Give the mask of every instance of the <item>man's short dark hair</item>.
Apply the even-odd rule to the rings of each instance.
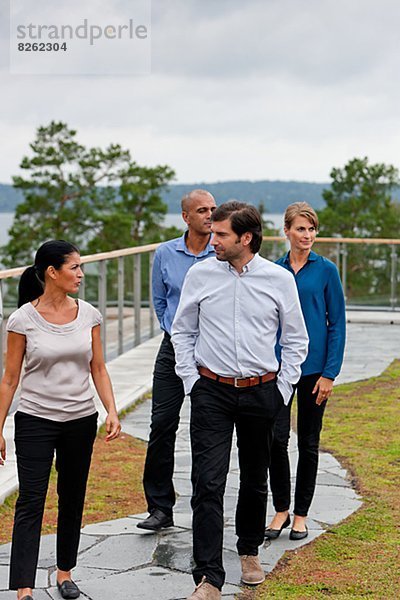
[[[261,216],[256,207],[250,204],[234,201],[229,201],[221,205],[214,210],[211,217],[212,222],[217,222],[229,219],[231,223],[232,230],[240,237],[247,232],[252,233],[252,239],[250,243],[250,249],[253,254],[257,253],[261,247],[263,234],[262,229],[262,221]]]

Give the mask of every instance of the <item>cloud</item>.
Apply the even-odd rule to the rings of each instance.
[[[396,164],[399,154],[399,48],[398,29],[400,5],[393,0],[383,0],[378,4],[371,0],[249,0],[244,1],[228,0],[152,0],[152,75],[142,77],[45,77],[1,75],[0,123],[8,151],[0,164],[0,181],[9,181],[33,138],[36,127],[53,119],[63,120],[76,129],[83,143],[104,146],[113,141],[130,148],[134,157],[145,164],[169,163],[177,172],[179,181],[272,178],[327,181],[332,166],[339,166],[356,155]],[[117,18],[121,9],[131,5],[122,0],[106,3],[110,18]]]
[[[370,71],[385,58],[398,64],[399,54],[392,56],[393,47],[398,47],[397,31],[400,14],[400,6],[395,0],[385,0],[378,4],[371,0],[355,0],[348,2],[341,0],[290,0],[248,1],[239,3],[217,2],[219,11],[209,11],[210,3],[173,1],[166,3],[153,27],[154,69],[158,72],[180,74],[186,77],[247,77],[252,75],[286,77],[311,83],[338,83]],[[161,7],[161,1],[154,3],[155,7]]]

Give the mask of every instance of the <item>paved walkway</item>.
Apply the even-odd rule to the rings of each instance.
[[[136,524],[144,515],[131,515],[124,519],[85,526],[83,530],[78,565],[73,574],[82,589],[82,597],[92,600],[178,600],[186,598],[192,590],[191,565],[190,457],[188,428],[189,406],[185,400],[177,442],[175,484],[179,496],[175,513],[175,527],[157,534],[137,529]],[[345,364],[339,382],[356,380],[379,374],[398,354],[399,327],[395,325],[364,323],[369,317],[358,313],[356,322],[349,325]],[[326,453],[321,453],[317,486],[309,520],[310,534],[305,543],[315,539],[328,526],[339,522],[357,509],[362,504],[346,476],[346,472],[334,457]],[[160,336],[112,361],[108,365],[116,393],[118,408],[122,410],[150,388],[152,367]],[[232,599],[240,590],[240,566],[235,547],[234,514],[238,484],[237,455],[233,450],[225,500],[224,562],[227,573],[227,582],[223,590],[223,597]],[[42,538],[35,600],[61,598],[54,586],[55,554],[55,540],[53,534]],[[260,553],[265,570],[270,572],[287,549],[295,549],[305,542],[290,542],[286,530],[277,541],[265,544]],[[126,433],[147,440],[149,427],[150,401],[142,404],[124,420],[123,428]],[[7,591],[9,544],[0,546],[0,600],[15,599],[15,593]],[[15,466],[11,455],[7,467],[0,469],[0,495],[7,496],[15,486]],[[296,462],[295,437],[293,433],[290,449],[291,464],[294,470]],[[12,438],[12,422],[8,419],[6,436]],[[268,515],[273,515],[272,505],[268,503]],[[10,439],[8,446],[10,455],[13,445]]]

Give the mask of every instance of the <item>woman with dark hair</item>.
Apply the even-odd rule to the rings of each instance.
[[[318,228],[318,218],[313,208],[305,202],[297,202],[287,207],[284,218],[284,230],[290,244],[289,252],[276,262],[292,273],[296,282],[309,338],[308,356],[302,366],[302,376],[295,387],[297,392],[297,416],[298,460],[294,500],[294,517],[289,539],[298,540],[308,537],[306,518],[314,494],[318,465],[319,442],[323,416],[327,401],[332,392],[333,383],[341,369],[345,343],[345,301],[337,267],[330,261],[312,251]],[[265,537],[270,540],[278,538],[282,530],[290,525],[289,511],[291,490],[288,451],[292,398],[290,403],[281,409],[274,426],[274,439],[271,452],[270,483],[276,514],[265,531]]]
[[[8,334],[6,367],[0,388],[0,465],[5,461],[6,453],[3,426],[19,381],[23,360],[25,364],[19,405],[15,417],[15,440],[19,485],[19,496],[16,504],[10,566],[10,589],[17,590],[18,600],[32,600],[32,589],[35,585],[42,519],[50,472],[55,451],[56,458],[58,505],[57,544],[57,586],[63,598],[77,598],[80,594],[79,588],[71,579],[71,570],[76,564],[86,487],[93,445],[97,429],[97,414],[89,379],[91,375],[99,396],[108,414],[106,419],[107,441],[114,439],[121,433],[111,384],[104,362],[100,334],[101,314],[87,302],[73,299],[69,294],[77,293],[83,276],[79,251],[74,245],[62,240],[53,240],[45,243],[38,249],[33,266],[27,268],[20,278],[18,308],[10,317],[7,326]]]

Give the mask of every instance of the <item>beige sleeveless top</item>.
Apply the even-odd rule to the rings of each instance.
[[[20,399],[18,410],[31,415],[57,421],[67,421],[91,415],[96,411],[93,394],[89,380],[92,355],[92,328],[102,323],[102,317],[99,311],[85,301],[78,300],[78,314],[75,320],[63,325],[53,324],[44,319],[31,303],[25,304],[9,316],[6,330],[24,335],[26,339],[25,370],[22,378]]]

